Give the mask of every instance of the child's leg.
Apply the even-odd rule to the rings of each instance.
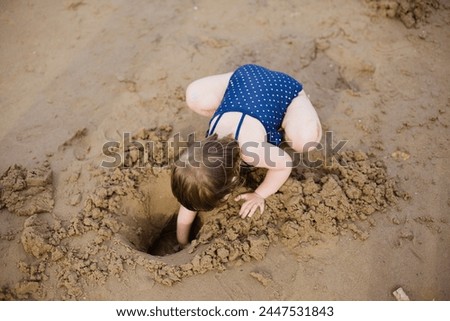
[[[322,131],[320,122],[317,114],[313,106],[303,90],[302,90],[298,96],[292,101],[288,108],[282,124],[282,126],[285,132],[285,139],[293,149],[299,152],[305,152],[316,146],[316,143],[320,142]]]
[[[229,73],[205,77],[192,82],[187,88],[186,93],[186,102],[189,108],[201,115],[210,117],[212,116],[222,100],[232,74],[232,72]]]

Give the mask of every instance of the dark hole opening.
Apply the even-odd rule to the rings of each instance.
[[[176,231],[177,215],[173,215],[166,225],[161,231],[160,235],[156,239],[149,247],[147,253],[156,256],[164,256],[173,254],[179,251],[178,242],[176,236]],[[196,238],[202,226],[201,219],[197,216],[192,225],[190,232],[190,241]]]

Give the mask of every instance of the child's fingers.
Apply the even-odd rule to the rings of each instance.
[[[264,211],[264,203],[260,204],[255,203],[248,215],[250,217],[252,217],[255,212],[259,207],[260,211],[261,215]]]
[[[264,200],[259,197],[259,194],[257,198],[253,197],[252,198],[252,193],[246,193],[238,195],[235,199],[235,201],[244,200],[246,201],[243,203],[239,212],[239,215],[243,218],[248,217],[246,216],[252,217],[258,208],[260,209],[261,214],[264,212],[265,204]]]
[[[255,205],[253,202],[249,201],[246,201],[242,206],[240,212],[240,216],[243,218],[247,217],[252,211]]]
[[[246,216],[252,217],[253,215],[259,207],[261,214],[262,214],[264,210],[264,203],[261,204],[261,203],[254,201],[249,201],[245,203],[242,205],[239,215],[243,218],[248,217]]]
[[[261,214],[263,214],[263,213],[265,209],[265,203],[264,202],[259,206]]]
[[[254,204],[249,212],[248,216],[250,217],[254,216],[253,215],[256,211],[259,206],[260,205]]]
[[[245,202],[241,207],[239,215],[243,218],[245,218],[248,214],[249,210],[250,212],[251,207],[251,203],[247,202]]]

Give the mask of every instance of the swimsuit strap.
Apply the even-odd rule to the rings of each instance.
[[[238,124],[236,130],[235,134],[234,139],[238,139],[242,124],[244,119],[246,115],[245,113],[242,113],[242,115]],[[207,136],[209,136],[213,134],[219,121],[223,115],[224,113],[220,114],[219,114],[217,119],[211,129],[207,132]]]
[[[210,131],[208,132],[208,136],[210,136],[213,132],[214,134],[214,132],[219,121],[223,115],[223,113],[222,113],[218,115],[218,117]]]
[[[237,140],[238,139],[242,124],[244,119],[246,115],[245,113],[242,113],[242,115],[239,122],[236,130],[235,137],[233,137]]]

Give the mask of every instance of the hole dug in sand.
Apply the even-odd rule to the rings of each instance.
[[[176,239],[176,221],[179,204],[172,194],[170,183],[170,170],[167,166],[174,157],[173,149],[168,148],[172,129],[169,125],[157,128],[140,130],[132,136],[132,142],[124,146],[125,156],[124,168],[119,169],[121,173],[131,178],[132,188],[125,192],[122,201],[122,214],[121,218],[122,224],[119,234],[135,248],[139,251],[156,256],[164,256],[176,253],[178,249],[178,243]],[[128,173],[136,172],[136,176]]]
[[[172,215],[169,220],[166,224],[159,232],[157,231],[154,232],[154,236],[159,234],[149,246],[147,250],[148,254],[156,256],[163,256],[173,254],[178,252],[178,244],[176,236],[176,227],[177,217],[176,215]]]
[[[147,253],[154,256],[165,256],[169,255],[174,254],[180,250],[176,236],[177,214],[172,215],[167,217],[171,217],[162,228],[157,231],[153,231],[152,238],[154,241],[150,244],[148,248]],[[202,226],[202,221],[197,217],[194,221],[190,233],[190,241],[196,238]]]
[[[170,174],[163,172],[146,183],[141,189],[144,195],[140,198],[130,197],[123,198],[123,205],[122,228],[118,234],[130,243],[136,250],[156,256],[164,256],[178,252],[178,243],[176,239],[176,225],[178,206],[179,206],[176,200],[172,195],[170,188]]]

